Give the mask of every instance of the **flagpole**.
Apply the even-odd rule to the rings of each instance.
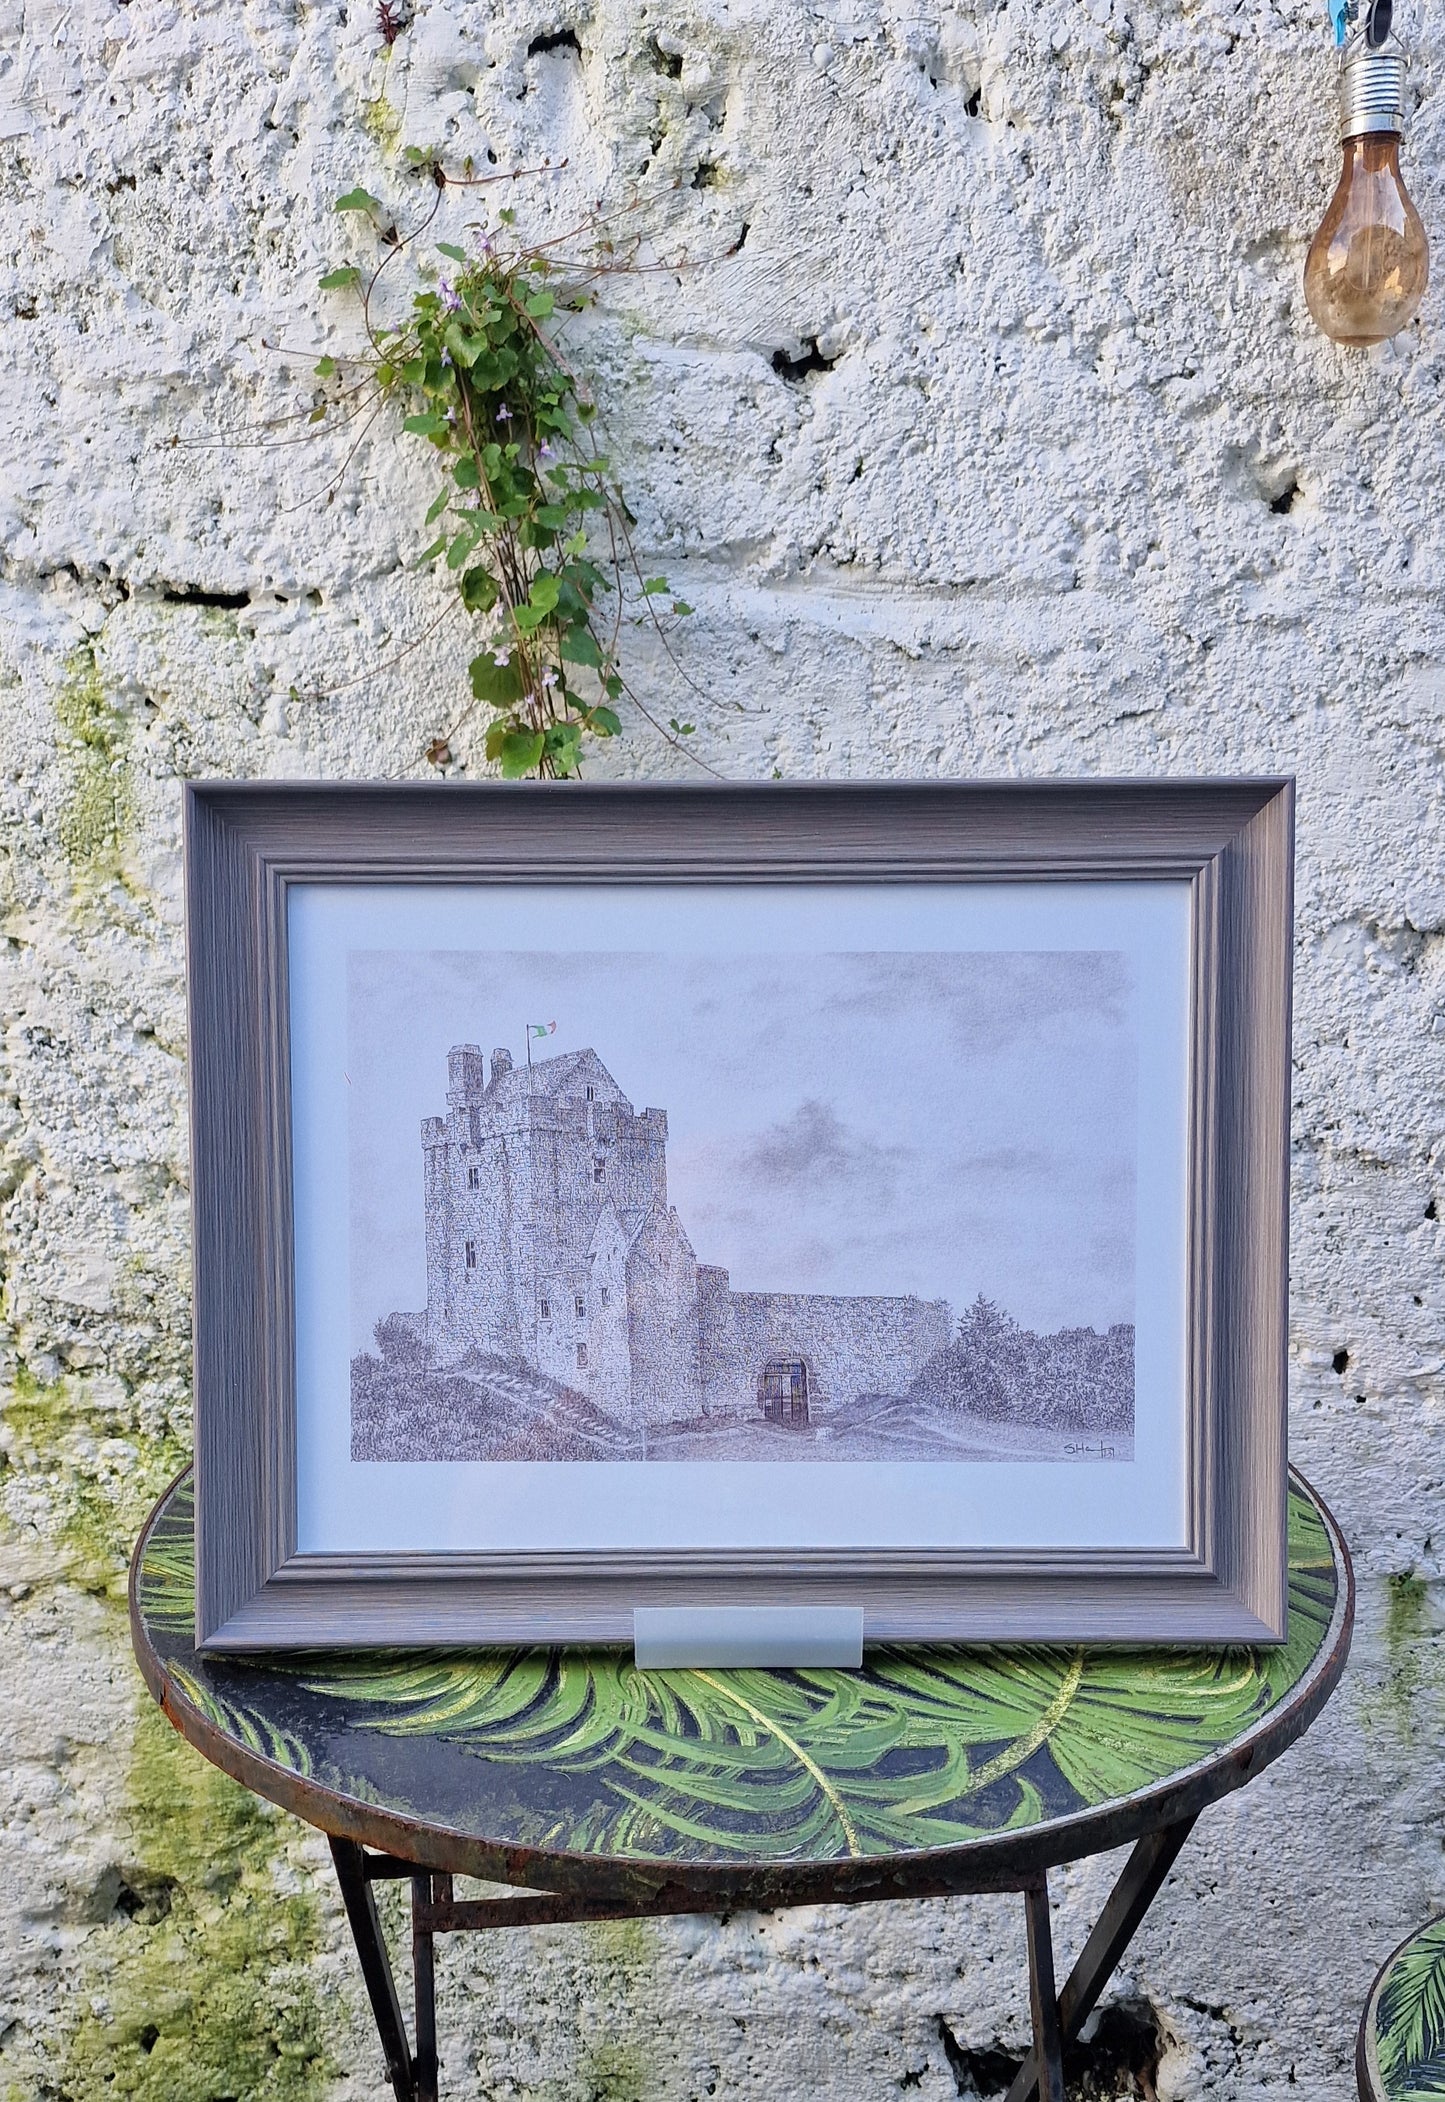
[[[529,1071],[532,1065],[531,1042],[531,1029],[530,1024],[524,1024],[524,1036],[526,1048],[527,1062]]]

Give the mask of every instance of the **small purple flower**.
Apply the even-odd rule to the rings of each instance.
[[[500,423],[511,421],[511,413],[504,401],[498,405],[494,413],[496,421]]]
[[[456,311],[461,307],[462,301],[455,289],[445,277],[438,280],[443,308],[447,311]]]
[[[538,457],[547,460],[554,460],[557,456],[556,451],[549,442],[543,441],[538,448]]]
[[[507,667],[510,662],[510,647],[504,647],[493,651],[493,662],[500,667]]]
[[[543,688],[549,691],[556,686],[557,682],[556,674],[549,668],[542,671],[540,682]]]

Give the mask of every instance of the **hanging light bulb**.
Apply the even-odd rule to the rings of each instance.
[[[1342,344],[1369,345],[1396,335],[1416,315],[1428,283],[1428,241],[1418,213],[1403,184],[1398,166],[1399,140],[1404,127],[1406,54],[1390,33],[1391,0],[1376,0],[1341,54],[1340,99],[1343,164],[1338,186],[1308,252],[1304,276],[1305,299],[1314,321],[1325,334]]]

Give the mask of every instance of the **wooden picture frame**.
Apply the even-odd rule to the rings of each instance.
[[[1242,780],[705,786],[194,783],[185,794],[194,1219],[198,1645],[237,1652],[283,1646],[631,1641],[637,1609],[755,1605],[862,1609],[865,1639],[1279,1642],[1285,1631],[1287,1180],[1293,789],[1289,780]],[[574,886],[1140,884],[1188,886],[1184,1538],[1170,1547],[910,1546],[772,1549],[298,1552],[296,1347],[288,903],[297,886],[517,886]]]

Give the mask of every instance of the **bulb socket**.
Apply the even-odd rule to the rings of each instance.
[[[1407,57],[1402,47],[1391,37],[1378,49],[1371,48],[1363,35],[1356,36],[1341,56],[1339,88],[1342,143],[1363,134],[1402,134],[1405,127]]]

